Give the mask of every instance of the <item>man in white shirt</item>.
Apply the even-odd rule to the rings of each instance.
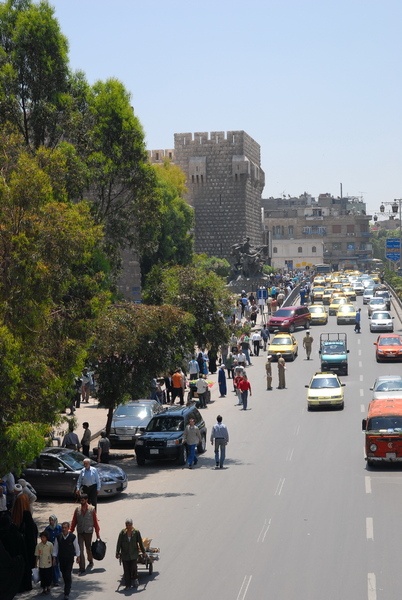
[[[202,374],[200,374],[199,377],[196,382],[196,388],[199,400],[199,407],[202,408],[207,408],[206,401],[206,393],[208,389],[208,384],[206,380],[204,378]]]
[[[226,446],[229,441],[229,436],[227,428],[222,422],[222,416],[218,414],[217,418],[217,422],[212,428],[210,440],[213,445],[215,442],[215,458],[216,468],[220,468],[222,469],[226,454]]]

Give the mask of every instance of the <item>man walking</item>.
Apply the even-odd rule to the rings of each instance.
[[[227,428],[222,422],[222,416],[218,414],[217,419],[217,424],[214,425],[211,432],[210,440],[212,446],[215,442],[215,462],[216,468],[220,468],[222,469],[226,454],[226,446],[229,441],[229,436]]]
[[[70,524],[67,522],[62,522],[62,531],[55,539],[52,553],[53,559],[53,566],[56,566],[58,556],[60,570],[62,574],[64,583],[64,600],[68,600],[71,588],[72,580],[72,570],[75,556],[78,564],[80,560],[80,549],[75,535],[69,531]]]
[[[82,575],[85,571],[85,567],[84,544],[86,549],[89,567],[93,567],[93,559],[91,547],[93,532],[95,530],[97,539],[100,539],[100,529],[95,508],[88,504],[88,495],[84,493],[80,495],[80,506],[75,509],[70,529],[72,534],[77,526],[79,550],[80,548],[79,574]]]
[[[199,366],[197,361],[193,358],[193,359],[189,361],[188,365],[189,377],[191,381],[196,380],[198,377],[200,370]]]
[[[303,339],[303,347],[305,348],[306,352],[307,360],[310,360],[310,358],[312,347],[313,339],[309,331],[306,331],[306,335]]]
[[[88,496],[89,503],[96,509],[97,505],[97,496],[101,488],[101,484],[98,469],[90,465],[90,460],[91,459],[87,458],[83,460],[84,467],[81,471],[77,481],[76,488],[76,493],[78,497],[82,486],[82,492]]]
[[[252,336],[253,348],[254,355],[258,357],[259,355],[260,348],[260,344],[262,340],[262,337],[259,331],[255,331]]]
[[[146,553],[140,532],[134,528],[132,519],[127,519],[125,523],[125,529],[122,529],[118,537],[116,549],[116,558],[122,560],[124,574],[125,590],[129,590],[131,586],[138,587],[139,584],[137,566],[137,561],[140,551],[144,557],[146,557]]]
[[[74,450],[79,450],[80,448],[80,444],[79,439],[77,435],[74,431],[74,426],[72,422],[70,420],[69,425],[69,432],[65,435],[63,439],[62,446],[63,447]]]
[[[90,444],[91,438],[91,432],[89,429],[89,423],[84,421],[83,426],[84,432],[81,440],[82,452],[85,456],[89,457]]]
[[[110,445],[110,441],[106,436],[106,431],[101,431],[101,438],[98,443],[98,457],[97,462],[100,463],[109,464],[110,449],[111,443]]]
[[[361,310],[360,307],[356,313],[355,322],[355,326],[354,331],[358,333],[360,333],[361,323]]]
[[[175,370],[172,376],[172,386],[171,405],[175,404],[175,399],[178,395],[181,406],[184,404],[184,381],[179,368]]]
[[[260,333],[263,343],[263,350],[266,351],[267,345],[267,343],[270,339],[270,333],[265,323],[262,328]]]
[[[238,388],[240,389],[241,394],[241,398],[243,406],[242,410],[247,410],[248,397],[248,393],[250,393],[250,397],[252,396],[251,387],[250,382],[249,382],[246,374],[244,374],[238,384]]]
[[[265,367],[266,371],[267,385],[267,390],[272,390],[272,365],[271,358],[272,360],[272,355],[268,355]]]
[[[188,448],[188,465],[189,469],[192,469],[193,463],[196,465],[198,461],[195,455],[196,445],[202,442],[200,430],[198,428],[195,424],[194,418],[190,418],[189,423],[185,429],[183,436],[183,443],[186,443]]]
[[[285,389],[286,385],[285,376],[286,364],[284,359],[282,356],[282,354],[278,354],[278,380],[279,386],[278,384],[278,389]]]

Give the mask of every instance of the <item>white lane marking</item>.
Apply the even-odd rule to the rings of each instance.
[[[360,396],[363,397],[364,395],[364,390],[362,389],[360,389]]]
[[[243,582],[237,597],[237,600],[243,600],[246,596],[252,577],[252,575],[248,576],[246,575],[244,578]]]
[[[376,588],[376,577],[374,573],[368,573],[368,577],[367,581],[368,585],[368,600],[375,600],[377,599]]]
[[[357,341],[358,345],[360,345],[361,341],[360,337]]]
[[[359,378],[361,382],[362,380],[363,382],[363,375],[361,374]]]
[[[362,351],[360,348],[358,351],[358,355],[361,356],[362,355]],[[361,363],[359,363],[359,366],[361,366]]]
[[[261,541],[263,543],[270,527],[271,521],[271,519],[270,518],[267,524],[267,519],[265,519],[261,530],[259,535],[257,539],[257,543],[259,543]]]
[[[294,433],[294,435],[298,435],[300,430],[300,425],[299,425],[297,426],[296,427]]]
[[[286,461],[291,461],[293,456],[294,451],[293,447],[292,449],[290,449],[287,456]]]
[[[365,413],[366,409],[365,410],[365,405],[363,404],[361,404],[361,412],[364,413]]]
[[[367,540],[374,540],[373,523],[373,518],[369,517],[367,518],[366,519],[366,536]]]
[[[281,494],[285,480],[285,478],[279,480],[279,481],[274,495],[278,495],[277,496],[281,495]]]
[[[371,494],[371,477],[369,476],[365,476],[365,488],[366,494]]]
[[[362,361],[359,361],[359,366],[361,369],[362,365]],[[360,351],[359,350],[359,352],[360,352]]]

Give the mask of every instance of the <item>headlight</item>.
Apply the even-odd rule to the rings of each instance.
[[[181,443],[181,440],[167,440],[166,446],[168,447],[175,446]]]
[[[136,445],[139,446],[144,445],[144,440],[139,439],[136,441]]]
[[[114,481],[114,479],[109,475],[110,476],[105,475],[107,476],[101,476],[100,478],[101,482],[106,483],[113,483]]]
[[[378,352],[379,354],[383,354],[384,352],[384,351],[379,349]]]
[[[285,320],[281,323],[284,324],[288,324],[289,322],[289,320]]]
[[[377,445],[375,444],[371,444],[369,448],[371,450],[369,451],[375,452],[377,449]]]

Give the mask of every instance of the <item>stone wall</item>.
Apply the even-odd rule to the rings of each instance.
[[[241,242],[245,236],[250,237],[250,242],[254,245],[262,245],[261,196],[265,179],[260,164],[260,147],[245,131],[231,131],[227,132],[203,132],[174,134],[174,162],[180,166],[187,176],[188,193],[186,199],[195,210],[195,251],[229,259],[232,245]],[[155,151],[151,151],[151,160],[155,160]]]

